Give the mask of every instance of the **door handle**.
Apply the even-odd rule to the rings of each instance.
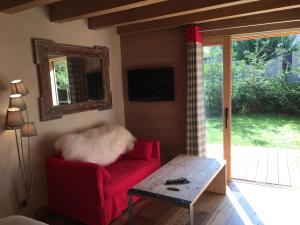
[[[228,128],[228,108],[225,108],[225,128]]]

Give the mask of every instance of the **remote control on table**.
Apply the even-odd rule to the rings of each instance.
[[[176,187],[168,187],[167,190],[176,191],[180,191],[180,189]]]
[[[183,178],[176,179],[166,180],[165,185],[178,184],[183,184],[190,183],[187,179],[182,177]]]

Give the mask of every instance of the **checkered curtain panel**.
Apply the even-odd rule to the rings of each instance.
[[[204,82],[203,59],[203,52],[202,39],[200,30],[200,26],[193,26],[195,25],[187,27],[187,137],[186,146],[187,154],[191,155],[204,156],[206,155],[205,130],[205,122],[204,99]]]

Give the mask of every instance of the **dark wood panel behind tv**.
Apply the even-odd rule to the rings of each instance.
[[[186,128],[186,47],[184,30],[178,29],[173,29],[169,30],[159,31],[144,33],[139,33],[121,36],[122,64],[124,95],[125,119],[126,126],[136,137],[153,138],[158,138],[161,142],[161,151],[162,161],[165,163],[177,155],[185,152]],[[147,102],[134,102],[128,100],[127,79],[127,70],[141,68],[156,68],[159,67],[174,67],[175,89],[175,101]]]

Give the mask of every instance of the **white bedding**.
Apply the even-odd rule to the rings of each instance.
[[[6,218],[0,218],[0,225],[47,225],[47,224],[30,218],[23,216],[17,215],[13,215],[15,216],[4,217]]]

